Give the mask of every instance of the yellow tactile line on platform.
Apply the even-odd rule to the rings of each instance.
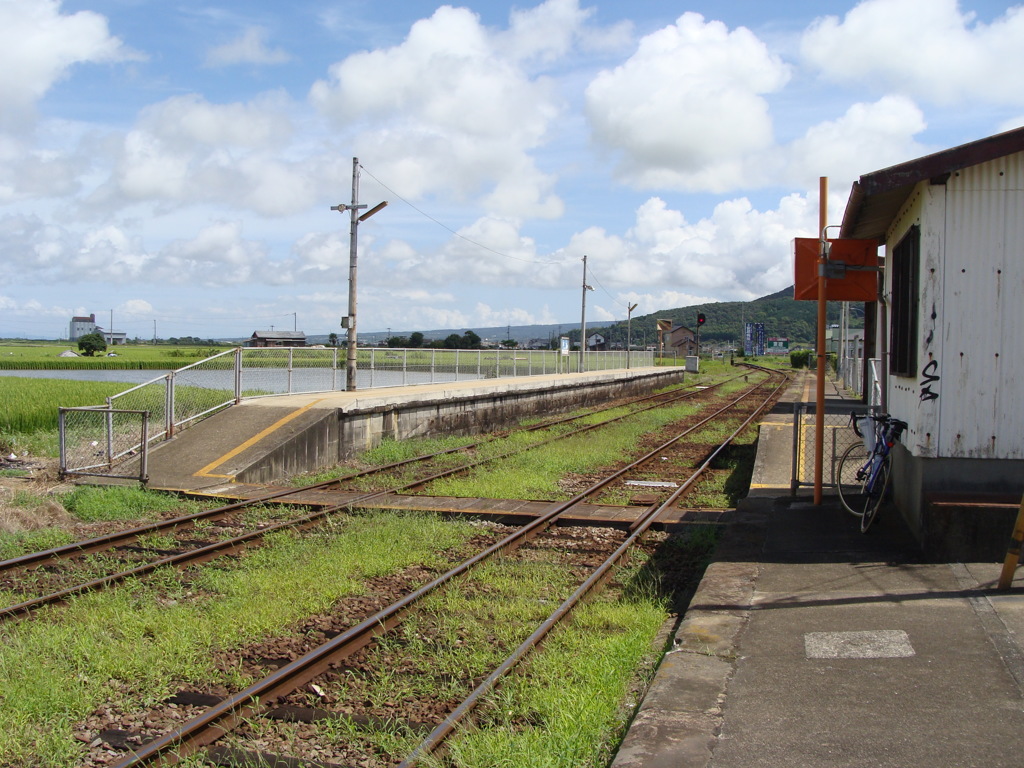
[[[211,471],[261,440],[265,437],[311,408],[317,403],[326,398],[319,398],[283,417],[251,438],[198,471],[192,476],[233,479],[236,475],[212,474]]]

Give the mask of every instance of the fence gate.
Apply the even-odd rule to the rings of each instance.
[[[815,416],[810,403],[794,403],[791,487],[791,493],[795,496],[801,486],[814,487],[815,430]],[[850,412],[826,413],[824,417],[824,441],[822,483],[823,487],[836,487],[835,479],[837,464],[849,445],[860,441],[850,425]]]
[[[104,406],[59,407],[60,475],[85,475],[132,479],[145,483],[148,479],[148,447],[149,411],[116,409]]]

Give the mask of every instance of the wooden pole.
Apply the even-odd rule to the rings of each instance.
[[[1022,497],[1020,508],[1006,557],[998,583],[998,589],[1005,590],[1011,587],[1015,570],[1018,564],[1024,539],[1024,497]]]
[[[826,352],[825,347],[826,306],[826,256],[823,241],[818,260],[818,297],[817,330],[816,403],[814,470],[814,505],[820,505],[822,501],[824,430]],[[827,204],[828,182],[827,177],[819,177],[819,237],[823,238],[827,222]]]

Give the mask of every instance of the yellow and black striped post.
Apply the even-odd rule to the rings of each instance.
[[[998,589],[1004,590],[1010,588],[1017,565],[1019,560],[1024,539],[1024,497],[1022,497],[1020,508],[1006,557],[998,583]]]

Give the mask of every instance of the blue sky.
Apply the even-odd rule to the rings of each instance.
[[[0,0],[0,337],[65,337],[70,316],[96,313],[98,322],[134,337],[240,337],[269,328],[337,333],[348,302],[349,224],[330,206],[350,202],[353,156],[361,163],[360,203],[390,205],[359,227],[359,331],[370,332],[578,322],[584,253],[588,258],[588,326],[625,318],[627,304],[638,303],[637,315],[703,302],[749,300],[792,284],[791,241],[816,229],[818,177],[829,177],[829,219],[838,224],[853,180],[863,174],[1024,124],[1024,6],[972,0],[719,0],[712,2],[533,0],[514,3],[353,0],[215,2],[126,0]]]

